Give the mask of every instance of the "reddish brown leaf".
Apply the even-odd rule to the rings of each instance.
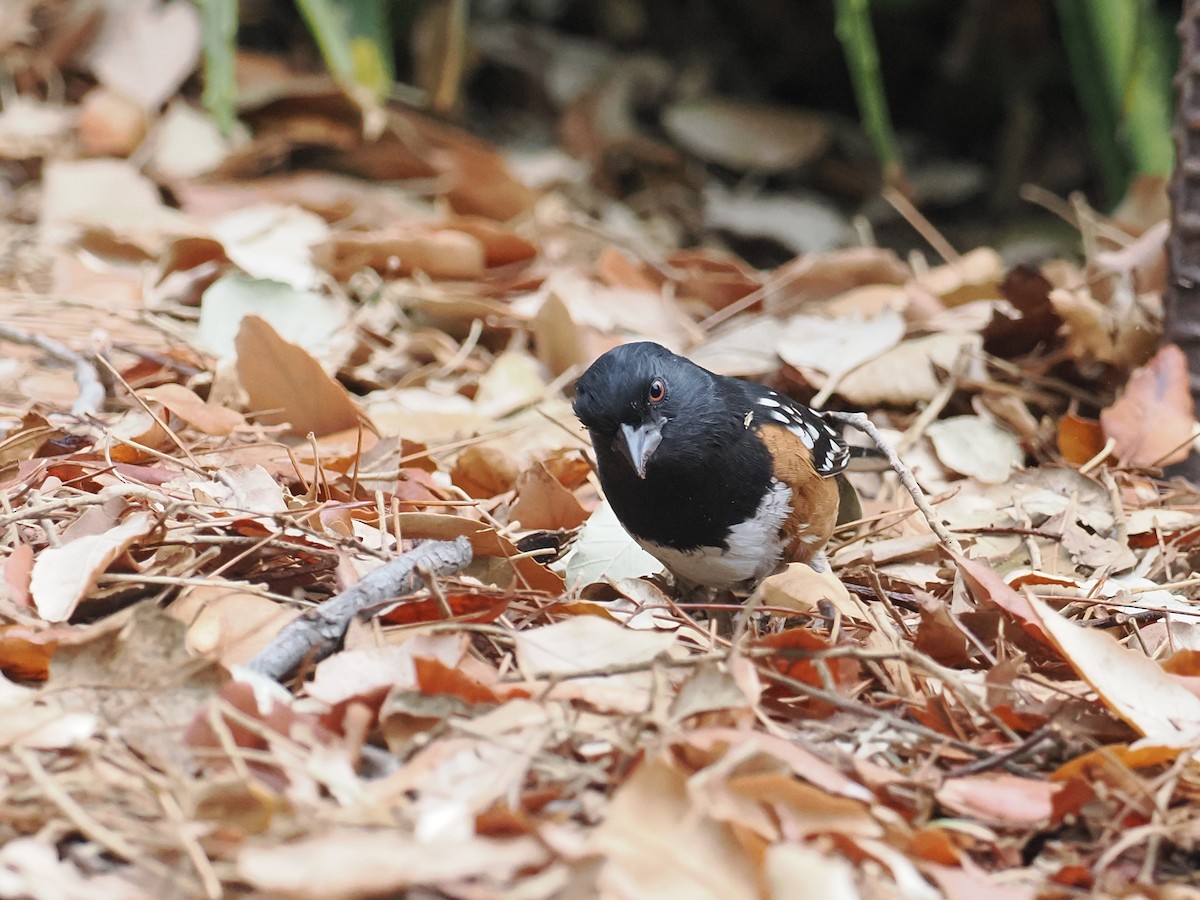
[[[1059,421],[1057,436],[1057,444],[1059,451],[1067,462],[1076,466],[1082,465],[1100,453],[1105,443],[1105,437],[1099,421],[1081,417],[1068,412]]]
[[[1043,644],[1053,647],[1053,643],[1043,630],[1027,597],[1010,587],[998,574],[982,563],[955,555],[955,561],[974,599],[981,605],[991,604],[1000,608],[1013,617],[1026,632]]]
[[[1188,380],[1187,359],[1176,345],[1164,344],[1146,365],[1133,372],[1121,397],[1111,406],[1101,412],[1100,421],[1105,437],[1115,439],[1114,454],[1126,465],[1137,467],[1163,466],[1182,461],[1189,454],[1194,416],[1194,410]]]

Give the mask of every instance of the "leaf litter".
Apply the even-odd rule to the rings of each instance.
[[[1087,259],[1008,269],[989,247],[940,264],[867,246],[808,254],[762,270],[713,245],[684,249],[657,207],[602,199],[577,165],[573,181],[529,188],[489,143],[397,108],[374,140],[327,79],[281,77],[242,99],[247,133],[225,142],[188,100],[175,97],[198,52],[190,6],[119,5],[79,66],[139,111],[122,134],[89,132],[119,101],[98,95],[76,123],[60,107],[23,96],[4,100],[0,156],[46,161],[27,170],[37,228],[14,220],[0,278],[5,353],[0,428],[4,570],[0,585],[0,763],[6,788],[0,892],[7,896],[368,896],[411,890],[452,897],[826,897],[1119,894],[1147,881],[1194,884],[1200,707],[1197,490],[1164,474],[1197,434],[1179,351],[1161,347],[1161,230],[1107,241]],[[830,410],[864,409],[901,450],[966,555],[944,549],[890,472],[853,472],[863,514],[834,538],[834,575],[795,566],[765,581],[751,599],[682,597],[616,523],[589,470],[587,444],[567,405],[572,378],[602,350],[634,337],[660,340],[725,373],[750,376]],[[610,116],[623,88],[609,60],[563,108],[576,137],[600,137],[588,159],[602,185],[619,149],[660,175],[690,152],[761,172],[807,159],[829,137],[827,122],[712,98],[670,108],[666,137],[643,142],[632,117]],[[464,555],[448,574],[390,583],[391,567],[422,541],[455,542]],[[285,667],[270,660],[283,635],[308,634],[360,590],[327,646],[302,638]],[[102,159],[50,153],[70,130]],[[770,129],[777,143],[755,147],[727,123]]]

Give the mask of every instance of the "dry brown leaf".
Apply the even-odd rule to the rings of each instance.
[[[630,630],[602,617],[585,615],[571,617],[555,624],[524,630],[515,636],[518,665],[528,676],[567,675],[610,667],[621,668],[642,663],[649,664],[662,654],[666,654],[675,643],[676,635],[668,633]]]
[[[30,584],[30,592],[39,615],[48,622],[62,622],[68,620],[109,565],[140,539],[146,536],[156,527],[157,518],[149,512],[140,511],[132,514],[121,524],[103,533],[84,536],[58,547],[48,547],[39,553],[34,562]]]
[[[1188,456],[1195,427],[1193,403],[1189,387],[1188,363],[1183,351],[1171,343],[1162,346],[1148,363],[1131,374],[1121,397],[1111,406],[1101,411],[1100,422],[1104,436],[1115,440],[1114,454],[1127,466],[1162,466],[1180,462]]]
[[[485,246],[477,238],[462,231],[395,227],[389,230],[364,233],[356,232],[342,232],[314,248],[315,258],[319,265],[341,282],[363,269],[372,269],[390,278],[412,275],[418,271],[433,278],[458,279],[463,280],[481,278],[487,267]]]
[[[976,479],[986,484],[1002,484],[1009,480],[1011,473],[1023,467],[1025,454],[1016,438],[990,418],[979,416],[958,416],[936,421],[928,427],[927,432],[939,459],[947,468]]]
[[[797,843],[780,842],[771,845],[766,852],[765,871],[770,887],[770,900],[858,900],[861,896],[855,881],[855,869],[845,858],[821,852],[809,846]]]
[[[88,92],[81,103],[76,128],[81,152],[84,156],[125,158],[131,155],[145,137],[148,125],[147,116],[142,107],[113,90],[100,86]]]
[[[359,427],[360,413],[344,387],[329,376],[315,359],[301,347],[283,340],[265,320],[257,316],[246,316],[242,321],[236,340],[238,376],[250,399],[250,406],[258,421],[270,424],[287,423],[289,435],[302,436],[310,432],[319,436]]]
[[[1048,295],[1054,310],[1064,323],[1062,330],[1070,356],[1085,363],[1100,362],[1130,368],[1141,365],[1152,356],[1158,346],[1161,328],[1141,303],[1128,303],[1125,308],[1115,309],[1097,300],[1087,287],[1056,288]]]
[[[980,299],[991,299],[999,296],[1001,279],[1004,271],[1004,263],[998,252],[990,247],[981,247],[970,251],[957,259],[933,268],[915,279],[916,286],[937,296],[948,307],[955,307]]]
[[[523,870],[535,869],[547,862],[547,850],[531,837],[496,839],[473,837],[462,839],[416,840],[392,829],[338,828],[316,833],[288,844],[275,841],[247,844],[237,855],[238,874],[253,887],[270,895],[300,898],[361,897],[389,894],[413,887],[457,884],[469,880],[478,884],[502,886]]]
[[[841,581],[830,571],[818,572],[805,563],[791,563],[784,571],[766,578],[757,588],[754,595],[762,606],[788,609],[809,613],[816,611],[820,603],[829,602],[843,614],[853,620],[862,619],[862,613]]]
[[[995,572],[983,563],[960,556],[955,556],[955,561],[967,585],[975,599],[981,606],[988,603],[995,605],[1015,618],[1021,627],[1038,641],[1048,646],[1054,645],[1035,613],[1028,596],[1013,589]]]
[[[978,335],[967,333],[944,333],[908,340],[867,361],[838,381],[837,393],[856,405],[866,407],[881,404],[903,406],[930,401],[941,387],[941,372],[951,371],[961,353],[967,353],[976,358],[982,342]]]
[[[891,250],[875,247],[858,247],[821,254],[805,254],[773,271],[769,280],[768,310],[777,314],[790,313],[796,307],[806,304],[832,300],[852,289],[866,286],[906,284],[912,277],[911,269]]]
[[[955,814],[994,825],[1010,827],[1035,827],[1046,823],[1052,816],[1054,795],[1062,789],[1062,784],[1001,773],[952,778],[945,780],[935,793],[936,800]]]
[[[208,404],[193,392],[182,385],[172,383],[168,383],[138,392],[139,396],[146,401],[159,403],[190,425],[205,434],[217,436],[228,436],[235,429],[246,424],[242,414],[228,408]]]
[[[701,248],[676,252],[666,260],[676,287],[675,295],[681,302],[696,301],[713,310],[723,308],[762,287],[763,277],[735,256]],[[658,293],[661,287],[653,281],[654,272],[646,277],[644,289]],[[627,286],[641,287],[635,283]]]
[[[552,530],[576,528],[585,522],[589,516],[576,497],[555,478],[544,463],[539,462],[519,476],[516,483],[517,499],[509,511],[510,521],[519,522],[523,529],[534,530]]]
[[[1068,412],[1058,421],[1057,444],[1059,451],[1067,462],[1075,466],[1081,466],[1099,454],[1104,446],[1104,435],[1099,421],[1078,416]]]
[[[531,328],[538,357],[554,377],[560,376],[574,365],[581,371],[591,359],[579,327],[572,318],[568,307],[556,293],[551,292],[542,304],[532,322]]]
[[[299,611],[256,593],[252,593],[234,582],[227,586],[199,585],[187,588],[167,609],[168,613],[188,626],[186,644],[189,650],[200,656],[213,656],[225,667],[245,664],[269,643],[284,626],[299,615]]]
[[[170,244],[175,237],[202,235],[203,230],[182,213],[166,206],[156,186],[125,160],[93,159],[76,161],[62,160],[48,163],[44,173],[39,212],[40,225],[52,239],[73,239],[79,236],[96,236],[114,244],[112,250],[132,249],[135,258],[157,258]]]
[[[452,482],[472,497],[484,499],[493,497],[512,489],[520,472],[513,460],[501,450],[485,445],[475,445],[465,449],[456,459],[451,474]]]
[[[1051,638],[1066,660],[1097,692],[1104,703],[1145,737],[1147,746],[1192,747],[1200,737],[1200,699],[1141,652],[1124,647],[1111,635],[1098,629],[1082,627],[1068,620],[1037,598],[1028,598],[1033,620]]]
[[[750,900],[758,897],[755,867],[730,826],[717,822],[694,809],[690,800],[685,775],[663,760],[649,757],[613,795],[605,820],[593,833],[587,849],[602,855],[604,864],[598,880],[603,890],[612,895],[641,900],[698,900],[704,898],[727,900]]]
[[[149,601],[109,617],[74,635],[69,644],[61,642],[54,656],[46,689],[61,699],[65,708],[97,713],[107,728],[119,728],[122,739],[149,762],[167,771],[185,771],[194,763],[183,742],[184,730],[200,708],[212,698],[226,677],[214,662],[192,658],[185,646],[184,626]]]
[[[517,585],[555,595],[560,594],[564,587],[562,577],[529,557],[509,561],[509,557],[518,556],[519,552],[513,543],[489,525],[463,517],[422,513],[400,513],[399,520],[402,534],[407,538],[416,539],[453,540],[461,534],[469,538],[477,563],[483,563],[479,576],[490,579],[502,587]]]

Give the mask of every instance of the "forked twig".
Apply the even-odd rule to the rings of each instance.
[[[307,658],[322,658],[334,650],[342,639],[353,618],[364,610],[416,590],[427,575],[444,576],[460,571],[470,564],[473,555],[469,540],[464,536],[452,541],[428,541],[368,574],[350,588],[297,618],[281,630],[274,640],[246,665],[250,669],[278,680],[293,671]]]
[[[957,554],[963,554],[963,549],[956,539],[937,518],[935,512],[926,499],[911,470],[900,458],[896,451],[883,437],[865,413],[852,413],[825,411],[822,416],[855,428],[867,435],[885,457],[890,467],[898,476],[901,484],[909,493],[935,535],[945,548]]]

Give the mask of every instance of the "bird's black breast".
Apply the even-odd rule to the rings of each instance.
[[[591,432],[599,476],[606,496],[626,530],[640,539],[680,550],[725,546],[730,527],[753,518],[772,481],[772,461],[763,443],[743,424],[748,409],[728,409],[719,421],[699,422],[672,420],[664,425],[663,441],[648,465],[645,479],[640,479],[615,447],[613,435]]]

